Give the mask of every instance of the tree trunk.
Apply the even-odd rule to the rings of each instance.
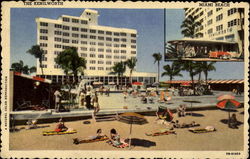
[[[132,84],[132,76],[131,78],[132,74],[132,69],[130,72],[130,77],[129,78],[131,86]]]
[[[40,59],[39,61],[42,74],[43,76],[44,74],[42,65],[42,61]]]
[[[160,74],[159,70],[160,66],[160,62],[158,60],[158,84],[159,82],[159,74]]]

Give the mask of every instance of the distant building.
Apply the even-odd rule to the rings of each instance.
[[[137,51],[137,32],[135,29],[119,28],[98,25],[98,19],[99,13],[95,10],[85,9],[83,13],[79,17],[73,16],[63,15],[56,19],[41,18],[41,17],[36,18],[37,28],[37,42],[45,52],[45,55],[42,60],[42,66],[44,70],[44,76],[41,75],[41,69],[37,69],[37,75],[50,79],[54,82],[63,82],[65,78],[65,74],[58,64],[56,64],[55,59],[62,51],[72,46],[77,48],[80,57],[84,57],[87,62],[87,67],[84,73],[84,77],[79,76],[78,78],[84,78],[98,80],[107,84],[110,82],[117,83],[117,76],[109,74],[113,65],[121,61],[125,61],[132,57],[136,57]],[[133,76],[133,81],[137,81],[149,83],[155,82],[156,74],[154,73],[142,73],[134,71]],[[127,69],[125,76],[122,80],[122,84],[129,83],[129,70]],[[38,60],[37,62],[37,68],[40,68]]]
[[[185,15],[186,19],[190,14],[194,17],[201,23],[200,27],[196,29],[196,33],[200,32],[201,33],[202,33],[198,38],[214,40],[219,40],[231,42],[237,42],[239,45],[239,52],[243,54],[243,48],[242,41],[244,41],[244,9],[242,8],[221,8],[211,7],[209,8],[185,8]]]

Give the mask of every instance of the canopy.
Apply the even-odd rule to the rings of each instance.
[[[139,85],[137,86],[142,85],[144,84],[140,82],[133,82],[132,85]]]

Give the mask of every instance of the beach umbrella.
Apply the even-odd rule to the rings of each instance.
[[[156,82],[151,85],[157,87],[161,84],[159,82]]]
[[[240,106],[241,105],[240,102],[237,101],[233,99],[225,99],[223,100],[222,100],[217,103],[217,107],[223,110],[224,110],[228,111],[229,115],[229,120],[230,118],[230,111],[234,110]],[[228,123],[229,125],[229,122]]]
[[[132,126],[133,124],[137,124],[141,125],[147,123],[147,120],[144,118],[145,117],[137,113],[131,112],[127,112],[119,115],[118,114],[117,120],[125,123],[130,124],[130,128],[129,147],[130,149],[131,143],[131,138],[132,130]]]
[[[220,101],[226,99],[234,99],[236,98],[232,95],[228,94],[225,94],[220,96],[216,99]]]
[[[187,87],[192,85],[188,82],[183,82],[185,83],[181,83],[180,86],[187,86]]]

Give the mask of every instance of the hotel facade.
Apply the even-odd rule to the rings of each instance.
[[[201,23],[201,26],[196,29],[196,33],[201,33],[197,38],[207,39],[214,40],[220,40],[230,42],[234,42],[238,43],[240,53],[243,53],[243,47],[242,43],[244,40],[244,12],[243,8],[221,8],[211,7],[209,8],[185,8],[185,18],[186,18],[190,15],[191,15],[196,18],[195,19]]]
[[[57,19],[51,19],[38,17],[36,18],[37,28],[37,44],[41,46],[45,53],[42,59],[43,75],[42,74],[39,61],[37,61],[37,75],[44,78],[49,79],[56,83],[62,83],[65,79],[65,73],[55,61],[56,57],[64,50],[70,47],[76,47],[78,52],[79,56],[85,58],[87,62],[86,66],[86,70],[84,70],[84,76],[78,76],[79,79],[89,79],[102,82],[105,84],[113,83],[117,84],[118,83],[116,75],[110,75],[113,66],[117,63],[137,56],[137,30],[125,28],[118,28],[98,25],[98,14],[97,10],[85,9],[79,17],[74,16],[62,15]],[[154,83],[156,79],[156,73],[150,73],[133,71],[132,78],[132,82],[136,81],[148,83]],[[129,71],[128,67],[122,79],[122,84],[130,83],[129,78]],[[73,79],[73,76],[69,77]]]

